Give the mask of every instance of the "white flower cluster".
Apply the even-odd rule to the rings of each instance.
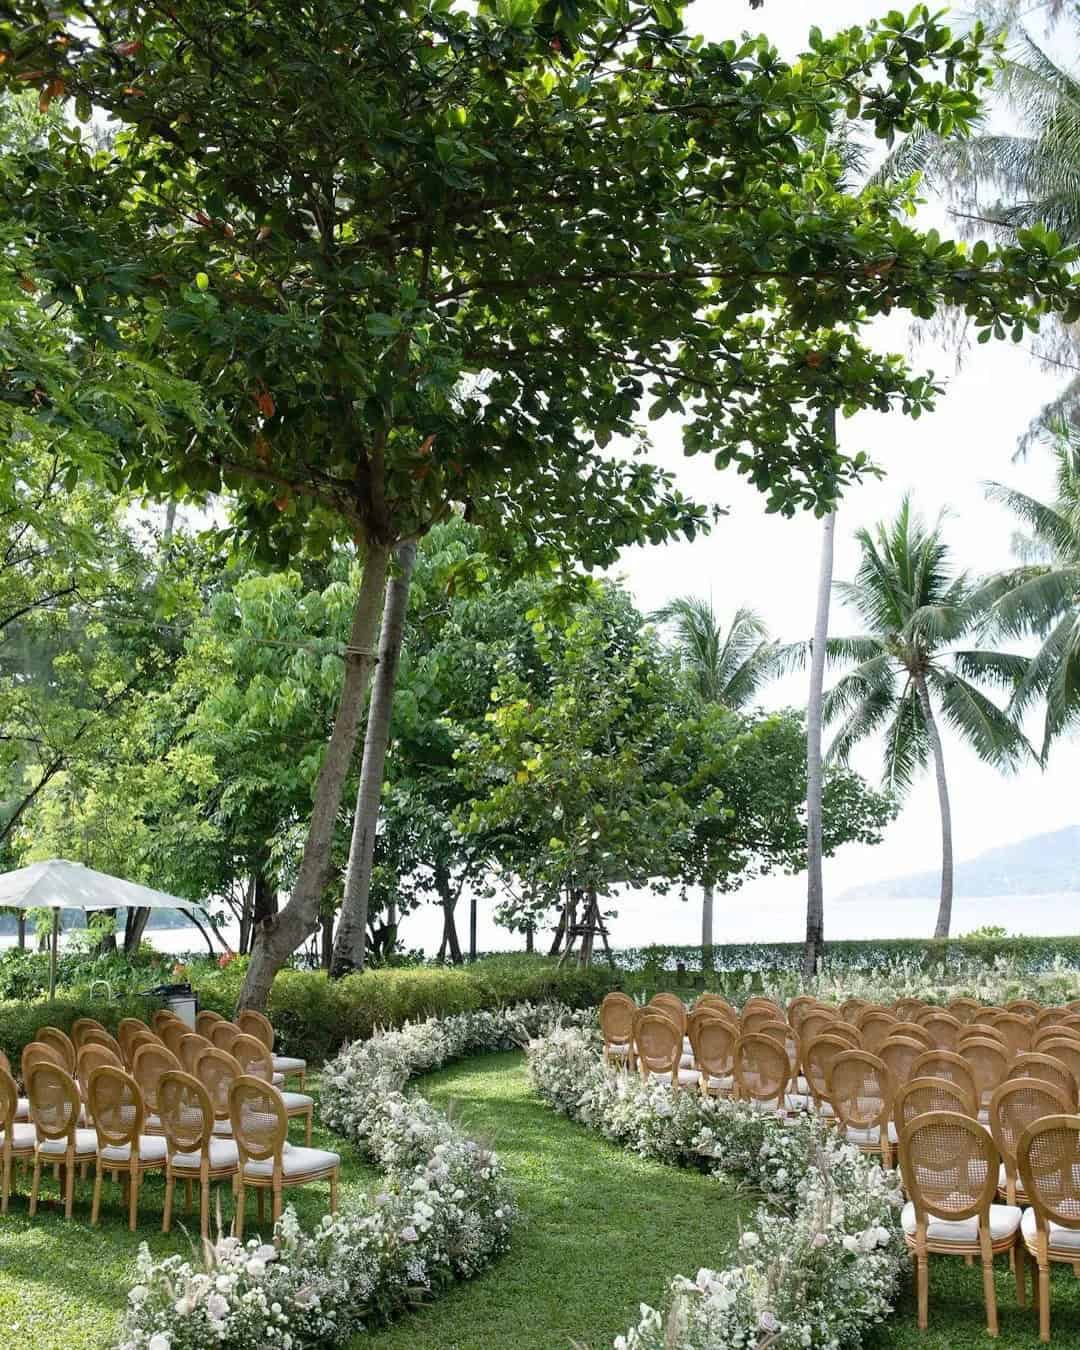
[[[885,1171],[808,1114],[791,1121],[745,1104],[685,1091],[674,1097],[668,1088],[602,1065],[591,1034],[559,1027],[529,1046],[530,1069],[536,1090],[551,1106],[640,1154],[676,1164],[710,1168],[716,1175],[744,1182],[767,1196],[750,1229],[741,1234],[739,1264],[720,1272],[701,1270],[694,1280],[675,1279],[667,1314],[643,1305],[639,1323],[615,1343],[618,1350],[732,1350],[736,1347],[809,1347],[832,1350],[860,1345],[869,1326],[889,1313],[904,1250],[898,1222],[901,1199],[896,1173]]]
[[[310,1234],[302,1231],[290,1207],[276,1229],[277,1246],[225,1237],[207,1248],[202,1269],[179,1255],[155,1260],[143,1244],[119,1350],[303,1350],[344,1344],[371,1320],[383,1320],[415,1299],[418,1290],[433,1291],[478,1272],[506,1247],[518,1211],[496,1155],[466,1136],[423,1098],[403,1093],[409,1079],[464,1055],[506,1049],[565,1021],[583,1025],[596,1017],[548,1004],[435,1018],[352,1045],[324,1069],[321,1112],[326,1125],[354,1141],[386,1171],[381,1191],[354,1204]]]

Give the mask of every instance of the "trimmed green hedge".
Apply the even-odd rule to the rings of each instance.
[[[0,1048],[9,1056],[14,1072],[18,1075],[22,1050],[35,1036],[38,1028],[48,1025],[57,1027],[70,1034],[73,1023],[82,1016],[95,1018],[114,1034],[121,1019],[125,1017],[136,1017],[146,1020],[160,1004],[156,1001],[132,995],[115,1001],[105,1001],[78,994],[63,995],[51,1003],[47,1000],[20,1001],[12,1000],[0,1001]]]
[[[276,1050],[319,1062],[354,1040],[368,1038],[377,1028],[396,1027],[408,1021],[478,1009],[493,1009],[520,1002],[556,999],[575,1007],[594,1005],[615,986],[619,977],[605,964],[583,971],[569,965],[560,969],[555,961],[537,955],[516,954],[489,957],[467,966],[384,968],[331,981],[321,972],[282,969],[274,981],[268,1012],[277,1032]],[[230,1017],[243,979],[242,963],[236,961],[223,970],[206,969],[190,973],[202,1005]]]
[[[1080,936],[1016,938],[842,940],[826,943],[825,968],[832,973],[877,971],[899,963],[916,963],[926,968],[953,968],[975,962],[991,965],[1000,957],[1016,961],[1032,973],[1048,969],[1058,961],[1080,970]],[[803,955],[803,943],[721,943],[714,946],[711,971],[732,977],[767,971],[800,971]],[[674,971],[680,962],[695,973],[702,970],[702,950],[700,946],[655,946],[614,950],[613,955],[620,969],[627,972]]]

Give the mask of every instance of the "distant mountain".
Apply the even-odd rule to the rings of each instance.
[[[971,898],[1080,892],[1080,826],[1074,826],[985,851],[972,859],[955,864],[954,893],[957,898]],[[850,889],[837,897],[841,901],[889,898],[901,899],[934,898],[940,893],[940,874],[937,869],[884,881],[868,883]]]

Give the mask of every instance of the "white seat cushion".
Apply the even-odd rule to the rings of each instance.
[[[285,1080],[283,1073],[275,1071],[272,1075],[272,1084],[279,1087],[282,1086]]]
[[[80,1157],[88,1156],[93,1157],[97,1152],[97,1139],[96,1132],[92,1129],[77,1128],[75,1132],[75,1156]],[[43,1139],[39,1141],[38,1150],[41,1154],[49,1156],[57,1155],[63,1157],[67,1149],[67,1139]]]
[[[226,1119],[222,1120],[215,1120],[213,1128],[213,1135],[217,1137],[232,1138],[233,1133],[231,1120]]]
[[[340,1164],[340,1156],[336,1153],[320,1149],[295,1146],[286,1144],[282,1154],[282,1171],[285,1178],[312,1175],[327,1172]],[[247,1161],[244,1168],[245,1178],[271,1178],[273,1174],[273,1159]]]
[[[865,1128],[853,1126],[847,1126],[844,1131],[845,1137],[848,1141],[858,1146],[878,1146],[880,1142],[880,1128],[876,1126]]]
[[[16,1121],[28,1121],[30,1118],[28,1097],[18,1097],[17,1102],[15,1116]]]
[[[813,1108],[813,1102],[811,1097],[806,1094],[796,1093],[788,1093],[785,1097],[785,1109],[789,1111],[811,1111]]]
[[[719,1077],[710,1075],[708,1079],[708,1086],[710,1090],[723,1092],[726,1091],[732,1091],[734,1087],[734,1079],[732,1075],[727,1075]]]
[[[927,1234],[929,1242],[942,1243],[972,1244],[978,1241],[978,1217],[961,1220],[947,1220],[931,1217],[928,1221]],[[993,1242],[1003,1241],[1018,1230],[1021,1220],[1020,1207],[994,1204],[990,1206],[990,1235]],[[904,1207],[901,1214],[901,1225],[906,1235],[915,1235],[916,1228],[915,1205],[909,1201]]]
[[[899,1136],[894,1122],[890,1120],[887,1124],[887,1133],[890,1144],[898,1147],[899,1141]]]
[[[811,1091],[810,1086],[806,1078],[800,1074],[795,1081],[794,1091],[798,1094],[807,1096],[811,1095]]]
[[[282,1092],[281,1095],[287,1111],[305,1111],[314,1105],[313,1098],[307,1095],[296,1092]]]
[[[605,1047],[607,1054],[611,1057],[627,1058],[630,1053],[630,1047],[628,1043],[607,1042]]]
[[[162,1136],[151,1136],[141,1135],[139,1139],[138,1157],[140,1162],[145,1164],[164,1163],[166,1155],[166,1139]],[[128,1163],[132,1149],[129,1143],[121,1146],[105,1146],[99,1151],[103,1162]]]
[[[692,1055],[694,1052],[694,1048],[690,1043],[690,1037],[685,1035],[682,1039],[682,1051],[684,1055]]]
[[[693,1069],[680,1067],[678,1071],[678,1082],[681,1087],[698,1085],[700,1078],[699,1072]],[[671,1083],[671,1074],[657,1072],[650,1075],[652,1081]]]
[[[692,1053],[684,1052],[680,1061],[681,1067],[692,1068],[695,1063],[694,1055]]]
[[[212,1137],[210,1141],[209,1158],[211,1169],[239,1167],[239,1158],[236,1143],[231,1139]],[[174,1170],[199,1172],[201,1159],[200,1153],[175,1153],[170,1161]]]
[[[36,1143],[36,1130],[32,1123],[16,1121],[12,1128],[12,1148],[16,1151],[24,1151],[33,1149]],[[0,1130],[0,1147],[4,1145],[5,1136],[4,1132]]]
[[[305,1059],[293,1057],[273,1055],[273,1067],[276,1072],[287,1073],[306,1071],[307,1063]]]
[[[1080,1258],[1080,1229],[1070,1229],[1051,1221],[1049,1225],[1049,1233],[1050,1247],[1052,1251],[1065,1251],[1070,1253],[1070,1259],[1074,1259],[1074,1253]],[[1022,1222],[1022,1232],[1025,1239],[1031,1245],[1035,1245],[1037,1232],[1035,1213],[1032,1208],[1027,1208],[1023,1211]]]
[[[1004,1192],[1007,1187],[1007,1171],[1004,1163],[1001,1163],[999,1168],[998,1189]],[[1017,1172],[1015,1180],[1015,1191],[1018,1198],[1023,1197],[1025,1193],[1022,1179]]]

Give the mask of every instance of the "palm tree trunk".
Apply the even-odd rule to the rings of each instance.
[[[395,556],[401,573],[387,582],[377,670],[373,684],[365,736],[363,758],[340,919],[337,932],[331,974],[335,978],[364,968],[370,891],[375,840],[387,749],[389,744],[394,689],[403,638],[411,577],[417,550],[415,542],[399,544]]]
[[[253,951],[237,1008],[265,1009],[274,977],[289,956],[317,930],[321,920],[320,907],[332,866],[332,843],[345,782],[353,759],[360,717],[373,661],[371,654],[378,628],[389,549],[373,542],[368,549],[351,627],[345,661],[345,673],[334,724],[316,784],[310,824],[297,876],[289,900],[282,910],[253,931]]]
[[[811,658],[810,685],[807,712],[807,865],[808,877],[806,931],[803,966],[804,981],[814,977],[823,948],[823,882],[822,865],[823,843],[823,780],[822,747],[823,694],[833,567],[836,514],[832,511],[823,521],[817,604]],[[835,412],[833,412],[833,427],[835,433]]]
[[[940,810],[942,838],[942,865],[940,899],[934,937],[938,939],[948,938],[950,932],[953,895],[953,851],[951,809],[941,741],[924,676],[916,673],[914,681],[934,762]]]
[[[714,887],[710,884],[705,884],[703,888],[702,911],[702,960],[703,968],[711,968],[713,964],[713,928],[714,906]]]

